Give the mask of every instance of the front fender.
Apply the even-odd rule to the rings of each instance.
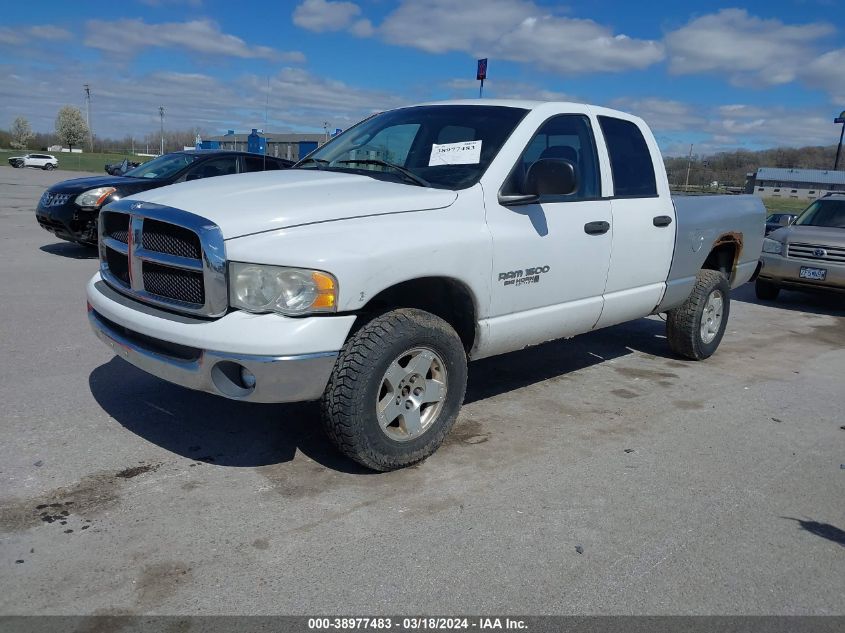
[[[228,260],[317,269],[332,273],[339,280],[338,312],[357,311],[381,291],[402,282],[425,277],[444,277],[456,280],[466,286],[472,294],[481,318],[485,317],[489,306],[492,252],[491,238],[485,222],[480,186],[462,192],[455,204],[448,208],[324,222],[226,240],[226,251]]]

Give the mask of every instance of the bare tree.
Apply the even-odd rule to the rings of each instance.
[[[70,150],[75,145],[79,145],[84,141],[88,134],[88,128],[84,117],[79,109],[70,105],[66,105],[59,110],[56,120],[55,129],[60,142],[67,145]]]
[[[19,149],[25,149],[29,140],[34,136],[30,124],[26,118],[22,117],[17,117],[14,121],[10,131],[11,139],[10,144],[12,148]]]

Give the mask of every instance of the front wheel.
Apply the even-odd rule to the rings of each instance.
[[[49,163],[44,166],[44,169],[49,171],[54,169],[54,165],[50,163]]]
[[[694,360],[702,360],[711,356],[719,346],[727,325],[730,308],[730,287],[724,273],[712,270],[702,270],[698,273],[695,285],[690,295],[682,305],[669,311],[667,315],[667,339],[672,350],[678,354]]]
[[[450,325],[435,315],[416,309],[397,309],[373,319],[351,336],[340,353],[321,402],[323,422],[329,437],[342,452],[360,464],[377,471],[394,470],[423,460],[438,448],[453,425],[463,401],[467,376],[467,358],[461,340]]]

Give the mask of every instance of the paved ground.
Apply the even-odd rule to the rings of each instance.
[[[423,465],[391,474],[368,474],[336,454],[321,436],[314,406],[243,405],[170,386],[116,359],[88,330],[82,286],[97,266],[93,251],[58,242],[34,222],[32,208],[44,186],[71,174],[0,169],[0,331],[2,430],[0,449],[0,613],[349,613],[636,613],[845,614],[845,428],[845,311],[840,303],[788,293],[776,305],[758,305],[749,285],[735,292],[728,334],[717,356],[701,364],[671,357],[656,317],[471,365],[468,401],[447,444]]]

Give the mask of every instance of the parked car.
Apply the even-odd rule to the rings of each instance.
[[[329,436],[346,455],[372,469],[389,470],[413,464],[434,452],[452,427],[464,398],[468,362],[666,311],[668,343],[677,354],[700,361],[714,353],[723,338],[730,311],[730,289],[749,280],[758,265],[765,213],[760,199],[753,196],[696,196],[672,198],[657,143],[644,120],[615,110],[578,104],[477,100],[408,107],[378,114],[341,134],[285,172],[187,183],[134,195],[108,204],[101,213],[100,269],[87,286],[89,320],[95,333],[125,360],[166,381],[234,399],[257,402],[322,401],[322,417]]]
[[[769,235],[773,231],[785,226],[789,226],[798,216],[797,214],[787,213],[777,213],[767,216],[765,224],[765,235]]]
[[[176,183],[218,176],[260,171],[285,169],[292,165],[292,161],[243,152],[215,150],[190,150],[163,155],[126,172],[121,176],[98,176],[74,179],[60,182],[52,186],[42,195],[36,210],[36,218],[40,225],[60,238],[70,241],[92,245],[97,243],[97,218],[103,205],[136,193]]]
[[[763,241],[760,272],[755,286],[757,297],[764,300],[776,300],[781,289],[818,292],[845,293],[845,194],[829,194],[812,203],[791,225],[774,231]]]
[[[117,176],[123,175],[130,170],[138,166],[142,163],[135,161],[130,161],[125,158],[120,163],[105,164],[104,169],[107,174]]]
[[[58,161],[55,156],[47,154],[28,154],[23,156],[10,157],[8,161],[11,166],[16,168],[31,167],[40,168],[46,170],[51,170],[58,167]]]

